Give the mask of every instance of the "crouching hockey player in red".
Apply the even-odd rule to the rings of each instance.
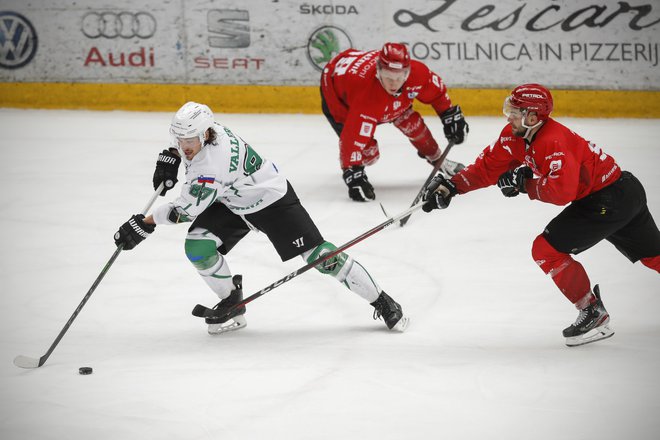
[[[159,154],[153,179],[154,189],[165,183],[162,195],[176,184],[179,165],[182,159],[186,165],[185,180],[180,197],[155,209],[150,216],[135,215],[120,227],[115,236],[115,242],[126,250],[132,249],[154,231],[157,224],[172,224],[192,222],[185,243],[186,255],[207,284],[221,300],[214,309],[227,310],[243,300],[241,275],[232,276],[224,256],[253,228],[267,235],[283,261],[299,256],[309,263],[336,249],[334,245],[325,241],[299,200],[292,186],[278,171],[272,162],[262,157],[249,145],[227,128],[215,122],[212,112],[206,105],[188,102],[174,115],[170,129],[173,147]],[[389,329],[404,331],[408,322],[399,304],[382,291],[364,267],[345,253],[340,253],[317,266],[318,271],[333,277],[374,306],[374,319],[382,317]],[[209,334],[217,334],[246,327],[245,307],[238,307],[232,314],[206,318]]]
[[[543,233],[535,239],[532,248],[532,256],[535,261],[579,311],[577,321],[563,331],[567,346],[576,346],[607,338],[615,334],[609,325],[609,315],[603,304],[598,284],[592,287],[584,267],[570,256],[585,251],[604,239],[611,243],[632,262],[639,262],[660,273],[660,233],[648,209],[645,191],[642,185],[632,173],[621,170],[615,160],[595,145],[549,117],[553,107],[551,92],[539,84],[525,84],[515,88],[504,104],[504,112],[509,123],[502,131],[498,140],[484,150],[477,160],[449,180],[438,174],[429,185],[424,195],[424,211],[447,208],[453,196],[496,184],[507,198],[523,193],[531,199],[567,207],[547,225]]]
[[[442,79],[420,61],[412,60],[405,45],[387,42],[380,51],[376,50],[366,52],[349,49],[339,54],[325,66],[321,80],[322,111],[339,137],[340,161],[344,181],[349,189],[349,197],[356,201],[375,200],[375,192],[363,168],[373,164],[379,159],[379,146],[374,136],[377,124],[393,123],[409,140],[420,156],[433,165],[441,157],[441,150],[420,114],[411,107],[414,99],[432,106],[441,119],[446,138],[456,144],[462,143],[469,129],[459,105],[453,107]],[[452,175],[464,166],[446,159],[441,166],[445,174]]]

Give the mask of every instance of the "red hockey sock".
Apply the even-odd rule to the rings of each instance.
[[[651,257],[643,258],[640,260],[642,264],[660,273],[660,256],[654,256],[656,257]]]
[[[534,241],[532,248],[532,255],[535,261],[544,272],[549,275],[565,297],[578,307],[592,301],[591,294],[590,281],[586,272],[583,266],[569,255],[558,251],[549,244],[543,235],[539,235]]]
[[[438,145],[420,114],[412,109],[412,106],[402,115],[392,122],[403,134],[407,136],[410,141],[422,156],[432,156],[439,151]]]

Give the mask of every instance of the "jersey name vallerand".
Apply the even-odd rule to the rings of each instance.
[[[263,158],[243,140],[225,127],[216,123],[214,129],[217,134],[217,139],[214,143],[205,145],[191,161],[181,157],[186,166],[185,179],[180,196],[173,201],[154,210],[153,215],[156,224],[172,224],[168,214],[175,209],[180,217],[192,221],[213,203],[223,203],[233,212],[240,215],[255,212],[273,203],[283,197],[287,190],[287,182],[271,161]]]

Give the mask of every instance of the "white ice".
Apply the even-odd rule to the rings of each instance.
[[[143,208],[152,192],[151,177],[157,154],[166,144],[170,114],[151,113],[12,110],[0,110],[0,241],[2,245],[0,278],[0,438],[5,439],[430,439],[658,439],[660,430],[660,277],[639,263],[632,265],[606,241],[577,257],[600,287],[616,333],[611,339],[577,348],[566,348],[560,331],[575,320],[577,312],[530,258],[531,241],[562,208],[518,198],[505,200],[495,186],[455,199],[448,211],[415,214],[406,228],[390,227],[349,249],[412,319],[406,334],[389,333],[381,321],[372,321],[372,307],[331,279],[311,270],[248,305],[247,329],[217,337],[208,336],[203,321],[189,314],[195,304],[214,305],[217,301],[186,259],[182,248],[187,226],[162,226],[135,250],[121,254],[44,367],[30,371],[12,365],[15,355],[43,356],[113,253],[113,235],[119,225]],[[217,115],[218,119],[275,162],[290,180],[326,238],[340,245],[385,220],[378,203],[351,203],[340,175],[335,134],[321,115]],[[596,143],[645,184],[652,214],[660,220],[660,124],[659,120],[559,119]],[[430,169],[394,127],[380,126],[377,134],[382,150],[380,162],[367,170],[379,200],[392,215],[407,208]],[[299,258],[283,264],[263,234],[252,233],[229,254],[230,268],[243,275],[247,296],[304,264]],[[455,147],[449,157],[468,164],[499,134],[504,118],[471,118],[468,144]],[[440,121],[428,117],[432,131],[442,138]],[[92,376],[79,376],[80,366],[94,367]]]

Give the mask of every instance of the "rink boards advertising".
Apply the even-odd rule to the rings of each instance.
[[[547,0],[443,0],[431,2],[420,0],[380,2],[377,8],[367,0],[345,2],[168,0],[142,0],[25,2],[20,0],[4,0],[0,12],[0,105],[7,107],[78,108],[148,110],[170,110],[186,99],[200,99],[234,112],[319,112],[318,86],[321,69],[332,56],[347,48],[376,49],[386,40],[404,42],[413,56],[441,75],[468,114],[496,114],[509,87],[522,82],[540,82],[557,91],[558,114],[614,116],[660,117],[660,4],[650,0],[589,0],[582,2]]]

